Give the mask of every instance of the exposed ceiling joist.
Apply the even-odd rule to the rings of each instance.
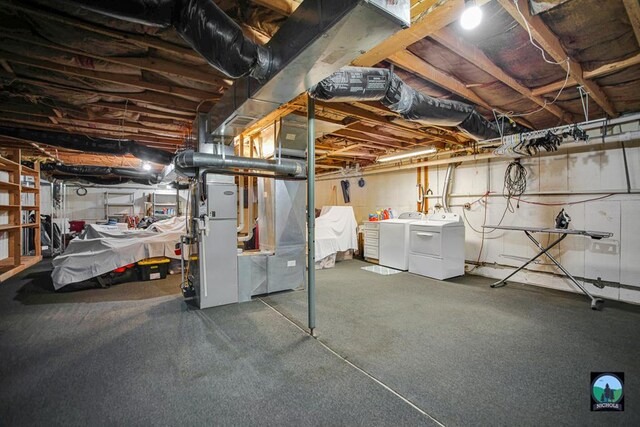
[[[1,120],[18,124],[36,126],[62,128],[72,128],[76,127],[99,130],[108,132],[115,138],[122,138],[121,135],[125,133],[133,133],[141,136],[145,134],[151,137],[159,137],[170,138],[167,143],[174,144],[180,144],[183,137],[182,132],[169,131],[146,127],[138,124],[123,124],[113,121],[107,123],[83,120],[62,118],[57,119],[58,124],[50,122],[47,118],[41,118],[12,113],[4,113],[0,118]]]
[[[489,110],[495,109],[476,94],[462,82],[450,75],[434,67],[430,64],[407,50],[403,50],[390,56],[388,60],[397,65],[420,76],[425,79],[434,83],[445,89]],[[516,121],[528,127],[534,128],[527,120],[517,117]]]
[[[491,75],[499,81],[508,86],[546,110],[568,123],[572,122],[574,116],[556,105],[548,105],[547,101],[539,96],[533,95],[531,90],[523,85],[505,72],[486,56],[481,50],[470,44],[454,34],[450,29],[445,28],[430,36],[436,41],[474,65]]]
[[[199,104],[191,101],[153,92],[132,92],[128,93],[114,92],[104,92],[72,86],[67,86],[42,80],[28,78],[16,76],[12,81],[18,81],[37,88],[42,87],[48,87],[59,91],[63,91],[71,93],[79,93],[119,100],[124,101],[133,101],[145,104],[157,106],[161,111],[170,112],[178,114],[191,114],[198,109]]]
[[[533,38],[556,62],[561,62],[562,67],[566,70],[569,66],[570,75],[576,82],[584,87],[589,93],[591,98],[610,116],[616,117],[618,114],[614,106],[597,83],[584,77],[584,71],[579,63],[571,59],[563,47],[556,35],[552,32],[538,15],[531,15],[529,9],[529,4],[527,0],[517,0],[518,6],[514,4],[513,0],[498,0],[502,7],[522,26],[526,29],[527,23]],[[570,65],[563,61],[569,58]],[[520,11],[526,20],[526,24],[523,20]]]
[[[432,5],[423,13],[421,18],[412,24],[409,28],[399,31],[374,48],[362,55],[353,62],[353,65],[358,66],[370,67],[382,61],[397,52],[405,49],[412,44],[428,36],[452,23],[459,18],[465,7],[465,0],[441,0]],[[481,5],[488,2],[490,0],[477,0],[476,4]]]
[[[177,58],[189,60],[198,63],[204,63],[203,58],[192,49],[176,45],[162,40],[156,37],[129,33],[124,32],[104,27],[96,24],[92,24],[70,16],[62,14],[52,9],[32,6],[21,2],[6,0],[0,0],[0,5],[6,6],[11,9],[20,11],[55,22],[99,34],[119,40],[125,41],[146,48],[152,48],[160,50],[170,54]]]
[[[290,0],[250,0],[254,3],[267,8],[280,14],[284,16],[288,16],[292,14],[298,7],[302,1]]]
[[[195,113],[189,113],[176,111],[174,114],[166,113],[143,107],[141,107],[131,103],[119,103],[98,102],[87,105],[87,107],[91,107],[102,108],[111,110],[128,111],[134,113],[138,113],[145,116],[178,121],[182,121],[190,123],[195,117]]]
[[[178,127],[183,128],[190,126],[191,120],[183,117],[171,117],[166,115],[158,114],[154,111],[132,105],[122,105],[116,104],[119,108],[114,108],[108,103],[98,103],[90,105],[101,108],[125,111],[137,114],[134,118],[123,116],[117,120],[124,120],[128,122],[135,122],[154,123],[158,126],[168,126],[173,129]],[[10,113],[14,113],[34,116],[39,117],[54,118],[55,115],[59,118],[64,117],[58,110],[46,105],[4,100],[0,100],[0,111]],[[102,117],[90,111],[86,111],[78,108],[74,108],[70,110],[63,109],[66,113],[71,113],[71,117],[86,120],[113,120],[115,117]],[[106,107],[101,107],[104,105],[110,105]]]
[[[640,53],[635,55],[623,60],[606,64],[593,70],[584,72],[583,76],[588,79],[593,79],[613,73],[635,65],[640,65]],[[564,85],[564,80],[560,80],[549,84],[532,89],[532,94],[537,95],[542,95],[547,93],[556,92]],[[578,84],[576,80],[570,77],[565,87],[572,87]]]
[[[364,133],[347,129],[342,129],[334,132],[331,134],[338,136],[354,140],[372,143],[379,146],[398,149],[399,148],[407,148],[407,144],[405,144],[399,141],[395,142],[393,141],[376,138]]]
[[[17,63],[46,70],[89,79],[140,89],[152,91],[193,101],[200,101],[205,99],[216,100],[220,98],[222,94],[216,93],[206,92],[194,89],[145,81],[140,77],[136,76],[99,71],[65,65],[34,57],[18,55],[3,51],[0,51],[0,58],[4,59],[12,63]],[[29,56],[29,51],[24,53]]]
[[[631,24],[637,41],[640,46],[640,3],[636,0],[623,0],[624,5]]]
[[[136,134],[124,134],[117,136],[112,136],[109,132],[98,129],[94,129],[77,127],[69,127],[70,130],[51,124],[48,126],[40,126],[40,124],[21,124],[21,127],[26,129],[43,130],[43,127],[50,130],[59,131],[67,130],[71,133],[79,133],[86,136],[98,138],[113,139],[124,139],[131,140],[142,143],[146,146],[158,148],[168,151],[173,152],[180,146],[172,141],[166,143],[167,139],[158,137],[152,137]],[[34,142],[27,139],[11,138],[6,136],[0,135],[0,141],[7,140],[26,141],[29,143]],[[15,127],[15,123],[9,121],[5,122],[0,117],[0,126]],[[51,146],[53,150],[66,150],[62,148]],[[109,154],[101,154],[106,156]]]
[[[110,63],[121,65],[148,71],[172,77],[178,77],[200,83],[219,85],[223,87],[228,87],[232,84],[231,80],[221,78],[208,71],[204,71],[192,66],[188,66],[160,58],[150,57],[132,57],[110,56],[102,56],[96,53],[88,51],[82,51],[53,43],[35,36],[31,37],[25,37],[24,34],[17,34],[0,30],[1,37],[12,39],[17,41],[79,56],[87,57]]]

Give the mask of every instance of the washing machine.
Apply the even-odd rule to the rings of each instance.
[[[465,225],[459,214],[451,213],[435,213],[423,220],[410,223],[409,228],[409,258],[408,268],[409,272],[420,275],[441,280],[453,277],[464,275],[465,253]]]
[[[391,268],[404,271],[408,270],[409,240],[409,224],[415,221],[424,219],[424,214],[417,212],[408,212],[400,214],[396,219],[383,220],[379,222],[379,264]]]

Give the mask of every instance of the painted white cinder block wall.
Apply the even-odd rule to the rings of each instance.
[[[505,211],[507,201],[502,196],[505,169],[509,159],[495,159],[462,164],[455,170],[451,202],[453,212],[463,213],[463,204],[478,200],[485,192],[490,191],[486,213],[486,225],[498,224],[504,213],[503,225],[553,226],[556,214],[563,208],[572,216],[571,228],[613,232],[612,239],[597,241],[582,237],[569,236],[551,252],[572,274],[582,277],[622,283],[623,287],[607,286],[602,290],[587,282],[584,284],[592,293],[610,298],[640,303],[640,194],[619,194],[585,203],[567,204],[601,197],[611,192],[621,193],[627,191],[622,149],[611,149],[522,159],[522,163],[528,170],[527,193],[522,198],[529,202],[555,204],[551,206],[512,202],[515,212]],[[504,277],[536,252],[534,247],[522,232],[495,231],[485,235],[484,246],[480,232],[484,217],[484,204],[475,202],[470,211],[466,211],[466,260],[476,261],[482,244],[480,260],[492,266],[473,269],[473,273],[498,278]],[[357,187],[357,178],[351,178],[351,202],[359,222],[366,221],[368,213],[380,208],[391,207],[400,212],[416,209],[416,170],[404,170],[382,174],[365,176],[366,186],[362,188]],[[554,274],[557,270],[547,259],[541,258],[540,263],[531,267],[532,272],[520,272],[513,280],[526,283],[566,290],[577,291],[571,282]],[[339,179],[316,182],[316,207],[333,204],[344,205]],[[632,190],[640,192],[640,148],[636,144],[626,150]],[[429,168],[429,185],[435,195],[441,195],[446,165]],[[433,207],[440,199],[430,199],[429,206]]]
[[[398,213],[416,210],[416,172],[412,170],[405,170],[396,172],[365,176],[365,187],[358,187],[359,177],[343,178],[350,182],[350,196],[351,202],[345,204],[339,179],[316,182],[316,209],[328,205],[336,205],[341,206],[348,205],[353,207],[358,222],[367,221],[369,213],[373,213],[379,209],[391,208]]]
[[[162,202],[171,202],[175,200],[175,190],[171,189],[165,189],[163,185],[158,188],[154,186],[121,186],[109,188],[99,187],[86,187],[87,194],[79,197],[76,193],[77,186],[68,186],[66,193],[67,200],[66,205],[67,218],[70,220],[83,220],[87,222],[105,221],[105,191],[110,193],[109,199],[111,203],[125,204],[130,202],[129,196],[123,195],[118,195],[118,193],[134,193],[134,203],[133,214],[143,216],[145,211],[145,204],[147,197],[150,193],[162,194]],[[116,216],[119,214],[131,214],[131,209],[127,207],[114,207],[109,208],[109,216]],[[187,191],[181,191],[181,197],[183,201],[183,206],[187,196]]]

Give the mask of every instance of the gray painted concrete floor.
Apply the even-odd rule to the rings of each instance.
[[[317,275],[317,303],[319,340],[399,393],[445,425],[640,425],[640,307],[607,301],[602,312],[591,311],[588,300],[583,296],[517,284],[498,289],[488,288],[492,280],[476,276],[467,276],[447,281],[433,280],[407,273],[384,276],[360,270],[366,263],[354,260],[337,263],[334,269],[319,271]],[[624,413],[590,413],[590,371],[624,371],[627,378]],[[265,301],[297,323],[306,325],[306,291],[264,297]]]
[[[179,295],[178,278],[65,293],[53,293],[49,277],[50,266],[45,262],[0,286],[0,418],[2,425],[147,425],[151,424],[264,425],[434,425],[433,421],[396,395],[328,350],[325,345],[388,386],[445,425],[593,425],[598,424],[639,425],[640,365],[637,327],[640,316],[638,307],[607,303],[604,312],[592,312],[584,297],[517,285],[497,290],[487,288],[488,280],[470,276],[446,283],[406,274],[381,276],[359,270],[364,262],[346,261],[318,274],[318,340],[313,340],[260,300],[200,311],[192,309]],[[589,413],[589,372],[593,370],[625,371],[627,383],[625,413]],[[261,298],[297,324],[306,324],[306,291],[297,291]]]

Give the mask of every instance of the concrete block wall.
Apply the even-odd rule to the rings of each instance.
[[[416,210],[416,173],[413,169],[396,172],[364,176],[365,186],[359,188],[358,183],[359,177],[342,178],[316,182],[316,209],[328,205],[346,206],[353,206],[357,222],[367,221],[369,213],[373,213],[379,209],[390,208],[399,213]],[[350,182],[350,193],[351,203],[344,203],[340,182],[343,178]]]
[[[622,287],[610,286],[600,289],[588,281],[582,282],[592,293],[611,298],[640,303],[640,225],[637,220],[640,216],[640,194],[626,194],[627,188],[622,149],[615,149],[521,159],[528,173],[527,191],[520,202],[511,200],[512,211],[507,208],[507,199],[502,196],[505,170],[509,159],[502,159],[461,164],[455,171],[451,199],[452,211],[466,215],[466,259],[496,265],[473,269],[475,273],[497,278],[505,277],[510,271],[538,252],[523,232],[496,230],[485,234],[482,245],[481,226],[498,224],[548,227],[553,226],[556,214],[563,208],[572,217],[571,228],[613,232],[613,238],[599,241],[577,236],[569,236],[550,252],[575,276],[617,283],[622,283]],[[565,290],[576,291],[575,285],[565,278],[549,274],[558,272],[556,268],[546,257],[542,257],[528,269],[534,272],[520,272],[514,279],[518,281]],[[640,192],[640,147],[626,148],[632,192]],[[429,168],[429,181],[442,188],[446,166]],[[475,202],[487,191],[491,192],[486,204],[486,221],[484,202]],[[539,235],[543,244],[555,236]],[[464,203],[473,203],[471,210],[464,209]]]
[[[486,205],[486,222],[484,203],[473,203],[471,210],[464,210],[466,228],[465,249],[467,261],[477,261],[481,245],[480,260],[491,266],[474,268],[473,273],[498,278],[503,277],[537,252],[523,232],[494,231],[486,234],[482,243],[481,226],[498,224],[502,218],[502,225],[553,226],[556,214],[564,207],[572,218],[571,228],[613,232],[614,236],[610,239],[598,241],[582,237],[568,237],[552,250],[552,254],[574,275],[585,278],[621,283],[621,287],[614,285],[599,289],[589,282],[582,282],[591,292],[608,298],[640,303],[640,194],[626,194],[627,188],[622,148],[604,150],[596,144],[590,143],[583,152],[525,158],[521,161],[528,171],[527,191],[523,197],[528,203],[512,201],[513,212],[507,210],[507,201],[502,195],[505,169],[510,159],[493,159],[462,164],[455,171],[450,203],[454,212],[463,213],[463,204],[475,202],[488,191],[492,192]],[[365,175],[366,187],[360,188],[357,184],[358,177],[349,179],[351,186],[351,203],[344,203],[339,179],[316,182],[316,208],[332,204],[353,206],[358,222],[367,221],[367,214],[379,208],[390,207],[399,212],[416,210],[416,170],[402,170],[376,175]],[[576,292],[576,287],[571,282],[557,275],[557,268],[543,257],[527,272],[520,273],[514,279],[521,282]],[[627,142],[626,151],[632,192],[640,192],[640,147],[638,143]],[[441,195],[446,165],[429,167],[429,185],[435,196]],[[437,197],[429,200],[431,208],[440,201]],[[548,242],[545,234],[541,242]]]

